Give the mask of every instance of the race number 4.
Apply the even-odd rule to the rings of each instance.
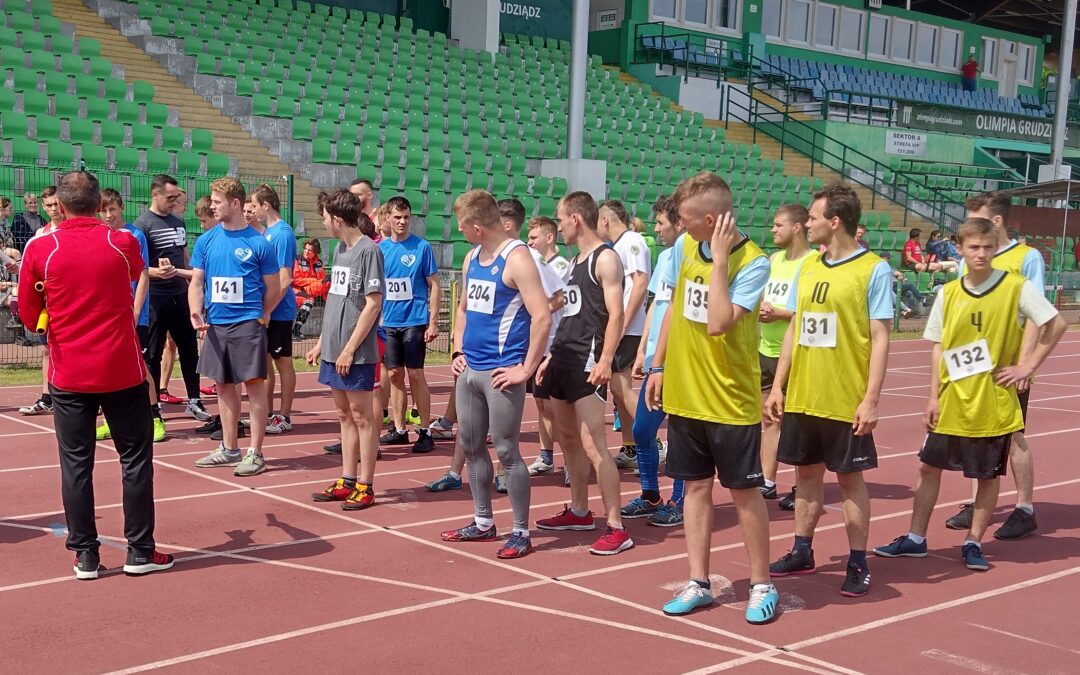
[[[341,266],[334,266],[331,271],[331,286],[329,292],[331,294],[343,296],[347,295],[349,290],[350,284],[351,271],[349,267]]]
[[[815,348],[836,348],[837,332],[837,317],[835,313],[829,312],[803,312],[801,319],[799,341],[800,346]]]
[[[581,309],[581,293],[579,285],[570,285],[566,287],[564,295],[565,302],[564,313],[563,317],[569,317],[578,315]]]
[[[491,315],[494,311],[494,305],[496,289],[496,282],[470,279],[467,286],[467,310],[473,312],[481,313]]]
[[[984,338],[979,340],[944,351],[943,356],[950,379],[954,382],[977,374],[989,372],[993,369],[993,365],[987,343]]]
[[[212,279],[211,290],[211,303],[234,304],[244,302],[243,277],[216,277]]]
[[[708,323],[708,297],[709,287],[706,285],[687,280],[684,289],[684,303],[683,314],[686,319],[700,323]]]

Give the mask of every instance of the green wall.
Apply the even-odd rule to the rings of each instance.
[[[591,31],[588,40],[588,53],[599,55],[605,64],[619,64],[623,43],[622,32],[621,28]]]
[[[907,159],[935,162],[968,163],[973,161],[977,138],[966,136],[948,135],[911,129],[893,129],[862,124],[828,121],[817,123],[826,135],[834,139],[842,139],[843,144],[880,162],[887,165],[892,155],[886,154],[885,149],[886,136],[889,131],[912,132],[926,135],[926,155],[922,157],[903,157]],[[827,141],[826,146],[830,151],[840,155],[841,147],[838,142]]]

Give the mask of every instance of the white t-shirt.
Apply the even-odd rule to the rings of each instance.
[[[631,336],[641,336],[644,331],[646,315],[645,301],[644,296],[638,308],[628,308],[628,304],[633,286],[631,275],[640,272],[644,272],[646,277],[646,287],[651,275],[651,256],[647,245],[641,234],[631,230],[626,230],[613,244],[614,249],[621,259],[624,272],[624,309],[627,313],[635,312],[633,319],[629,323],[626,335]]]
[[[1030,318],[1037,326],[1043,326],[1057,315],[1058,311],[1030,281],[1025,281],[1021,289],[1017,320],[1019,325],[1023,325]],[[939,292],[936,297],[924,329],[923,337],[930,341],[940,343],[942,339],[944,304],[944,293]],[[985,282],[975,288],[969,289],[973,295],[980,296],[994,287],[1005,273],[1000,270],[994,270]]]
[[[561,274],[549,263],[544,261],[540,255],[535,249],[527,247],[539,271],[542,284],[546,298],[549,300],[559,292],[565,290],[566,284]],[[552,314],[552,324],[545,350],[545,355],[550,351],[558,326],[563,314],[563,308]]]
[[[563,257],[557,254],[547,261],[547,264],[552,267],[566,282],[569,278],[571,267],[569,261]]]

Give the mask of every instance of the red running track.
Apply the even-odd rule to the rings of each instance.
[[[64,536],[51,417],[21,418],[15,409],[34,400],[36,387],[0,388],[0,603],[5,621],[0,650],[7,672],[132,672],[166,667],[177,672],[310,672],[314,667],[474,673],[508,668],[526,672],[572,668],[589,673],[746,671],[839,673],[942,672],[1019,673],[1074,672],[1080,641],[1076,632],[1080,563],[1080,467],[1071,454],[1070,436],[1080,430],[1080,333],[1068,333],[1032,390],[1028,438],[1036,456],[1038,534],[1021,542],[986,542],[990,572],[968,572],[958,560],[962,534],[944,529],[943,522],[969,496],[969,484],[958,476],[946,477],[929,534],[929,558],[889,560],[871,557],[873,585],[868,596],[853,600],[839,595],[847,546],[833,483],[815,542],[819,573],[778,581],[784,612],[771,626],[749,627],[741,612],[748,582],[744,552],[726,491],[716,485],[717,514],[712,563],[718,605],[682,619],[664,617],[658,609],[687,574],[682,532],[628,521],[637,547],[611,559],[592,556],[585,551],[597,533],[533,532],[537,552],[521,561],[498,561],[495,542],[448,546],[437,534],[472,518],[468,490],[432,495],[422,485],[444,472],[453,446],[443,441],[432,455],[410,455],[407,448],[387,448],[377,468],[376,506],[346,515],[334,504],[314,504],[307,496],[339,475],[339,460],[320,451],[338,435],[329,396],[310,373],[301,375],[293,433],[267,439],[268,472],[240,480],[228,470],[196,470],[192,462],[212,447],[174,405],[167,409],[170,439],[156,448],[159,547],[178,556],[174,570],[140,579],[114,573],[124,560],[118,466],[109,443],[101,443],[96,484],[103,564],[115,570],[95,582],[75,583]],[[873,500],[872,547],[907,532],[929,370],[927,342],[894,342],[877,431],[880,467],[867,475]],[[557,512],[569,497],[560,476],[534,479],[532,520]],[[774,559],[791,546],[792,516],[770,505]],[[444,407],[452,378],[445,367],[430,369],[437,412]],[[523,425],[523,454],[531,461],[539,448],[533,409]],[[1004,482],[995,529],[1011,509],[1016,492],[1010,475]],[[509,527],[508,498],[496,495],[498,526]],[[637,494],[636,477],[622,472],[623,498]],[[780,488],[789,489],[793,471],[781,468]],[[594,487],[594,510],[602,510]]]

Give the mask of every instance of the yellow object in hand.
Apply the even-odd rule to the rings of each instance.
[[[46,309],[42,309],[36,327],[36,332],[39,334],[44,334],[48,327],[49,317],[48,313]]]

